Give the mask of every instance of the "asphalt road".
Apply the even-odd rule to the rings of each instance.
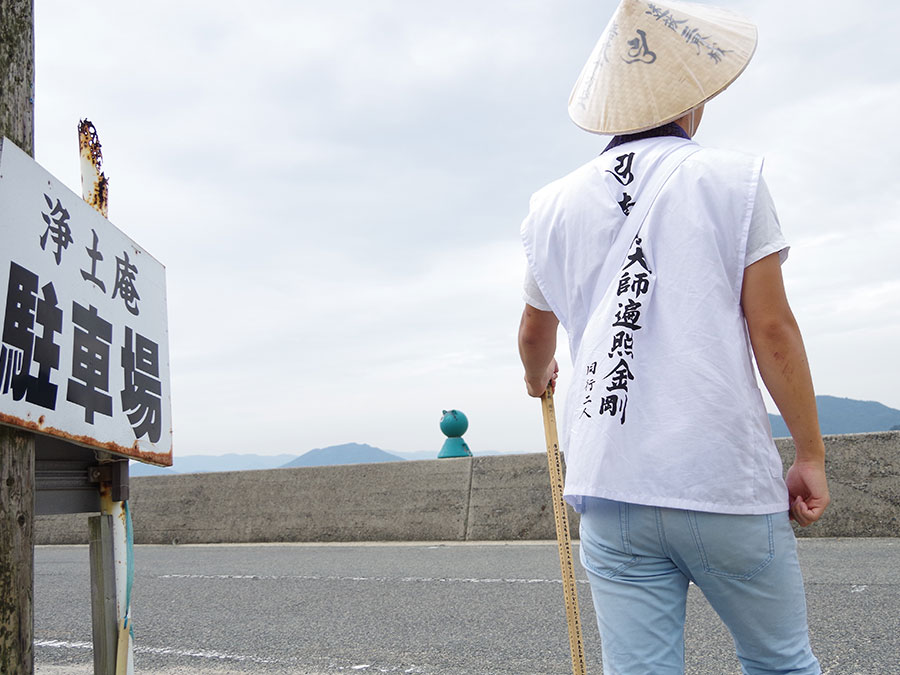
[[[566,675],[571,672],[558,560],[554,542],[509,543],[336,545],[138,546],[135,551],[136,569],[133,604],[136,672],[145,675],[231,675],[235,673],[315,674],[358,673]],[[800,554],[806,580],[813,645],[826,673],[849,675],[889,675],[900,672],[900,539],[801,539]],[[89,675],[92,671],[88,549],[82,545],[36,548],[35,617],[36,673],[47,675]],[[686,636],[688,674],[739,675],[729,635],[696,588],[691,588]],[[589,673],[600,674],[599,641],[585,575],[576,562]]]

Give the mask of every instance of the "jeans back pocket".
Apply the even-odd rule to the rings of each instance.
[[[774,559],[775,552],[772,515],[740,515],[699,512],[689,512],[688,517],[693,537],[699,553],[704,571],[712,575],[736,579],[749,580],[763,569]]]
[[[633,553],[629,531],[629,504],[596,498],[586,498],[585,503],[585,512],[581,515],[579,553],[582,564],[587,570],[602,577],[613,578],[634,565],[641,559]]]

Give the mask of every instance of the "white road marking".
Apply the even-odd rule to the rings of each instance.
[[[153,576],[156,578],[165,579],[238,580],[278,580],[364,582],[438,583],[453,583],[466,584],[485,583],[494,584],[498,583],[517,584],[562,584],[561,579],[523,578],[458,578],[436,577],[380,577],[324,575],[253,575],[221,574],[217,575],[207,574],[166,574]],[[588,584],[588,580],[577,580],[577,583]]]
[[[141,646],[135,645],[134,650],[135,654],[142,654],[169,655],[213,660],[243,662],[261,664],[277,664],[280,662],[274,659],[250,655],[232,654],[208,650],[190,650]],[[33,644],[37,647],[92,650],[92,643],[86,642],[55,640],[35,640]]]
[[[296,661],[292,660],[287,661],[251,655],[226,653],[209,650],[198,650],[165,648],[134,645],[134,654],[152,654],[221,661],[226,661],[261,664],[287,665]],[[34,643],[35,647],[83,650],[89,651],[93,648],[92,643],[80,641],[50,640],[35,639]],[[366,671],[372,669],[376,672],[383,673],[403,672],[409,674],[422,672],[418,666],[376,666],[372,664],[349,665],[349,670],[358,671]],[[328,672],[348,670],[348,666],[331,665]]]

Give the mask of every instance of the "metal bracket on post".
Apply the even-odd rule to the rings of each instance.
[[[89,482],[104,484],[109,484],[111,501],[116,502],[127,501],[129,497],[129,481],[128,460],[114,460],[116,461],[105,462],[89,468],[88,473]]]

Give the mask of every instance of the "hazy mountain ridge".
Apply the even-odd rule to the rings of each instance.
[[[404,458],[367,444],[349,443],[342,445],[313,449],[285,464],[281,468],[351,464],[360,463],[405,461]]]
[[[132,462],[129,471],[134,476],[271,469],[307,466],[322,466],[377,462],[436,459],[440,448],[440,439],[436,439],[434,450],[409,453],[390,452],[364,443],[349,443],[314,449],[300,455],[286,454],[272,455],[240,454],[175,456],[173,468],[163,468]],[[900,424],[900,411],[874,401],[865,401],[824,395],[816,397],[822,434],[838,434],[886,431]],[[790,436],[786,426],[779,415],[769,414],[773,437]],[[495,451],[479,451],[474,452],[478,456],[503,454]]]
[[[130,474],[134,476],[151,475],[171,475],[193,473],[220,472],[250,470],[271,469],[280,467],[296,458],[294,454],[265,455],[228,453],[223,455],[188,455],[182,456],[175,454],[173,466],[167,468],[131,462],[129,469]]]
[[[135,462],[131,462],[129,471],[131,476],[170,475],[193,473],[219,472],[284,468],[293,468],[307,466],[323,466],[391,461],[411,461],[436,459],[440,450],[440,446],[431,451],[421,451],[409,453],[391,453],[367,444],[349,443],[314,449],[299,456],[288,454],[281,454],[273,456],[250,454],[202,455],[176,456],[172,467],[164,468]],[[503,454],[495,451],[486,451],[478,454],[483,455]]]
[[[843,434],[887,431],[900,424],[900,410],[894,409],[874,401],[866,401],[823,395],[816,397],[820,427],[823,434]],[[768,414],[774,437],[786,437],[790,435],[781,415]]]

